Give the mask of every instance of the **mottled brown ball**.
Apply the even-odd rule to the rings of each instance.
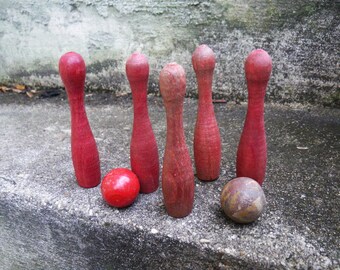
[[[249,223],[254,221],[259,218],[263,211],[266,203],[265,195],[260,185],[254,180],[250,178],[246,177],[239,177],[232,180],[225,185],[222,191],[221,196],[221,206],[227,216],[234,221],[238,223]]]

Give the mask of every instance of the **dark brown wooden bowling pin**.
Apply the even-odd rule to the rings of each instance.
[[[162,182],[162,188],[166,210],[170,216],[177,218],[187,216],[192,211],[194,198],[194,175],[191,160],[185,138],[183,127],[183,106],[186,84],[185,70],[181,66],[175,63],[170,63],[163,68],[160,74],[160,90],[164,103],[166,113],[167,129],[165,152],[163,161]]]
[[[267,151],[265,130],[264,121],[264,99],[267,86],[270,76],[272,68],[272,61],[267,52],[261,49],[257,49],[250,53],[245,62],[245,73],[248,90],[248,107],[245,121],[238,148],[236,165],[237,177],[248,177],[254,179],[261,185],[262,185],[265,176],[267,156]]]
[[[86,113],[84,103],[84,88],[86,73],[86,67],[83,58],[78,54],[74,52],[65,53],[60,59],[59,64],[59,72],[62,80],[65,86],[69,102],[71,114],[71,147],[72,157],[76,178],[78,183],[81,187],[88,188],[95,187],[100,183],[101,177],[99,155],[94,137],[91,130]]]
[[[150,193],[156,191],[159,185],[159,160],[157,144],[148,113],[147,100],[147,91],[149,71],[149,66],[147,58],[143,54],[137,53],[133,53],[128,59],[126,63],[126,72],[130,85],[132,93],[134,113],[132,134],[130,148],[130,157],[131,169],[137,176],[140,182],[140,191],[143,193]]]
[[[221,154],[221,140],[218,125],[215,117],[214,108],[212,102],[212,88],[213,74],[215,66],[215,56],[212,50],[206,45],[200,45],[194,52],[192,56],[192,64],[196,75],[198,86],[198,96],[199,94],[197,117],[194,133],[194,153],[196,172],[197,176],[200,180],[209,181],[216,180],[219,176],[220,172]]]

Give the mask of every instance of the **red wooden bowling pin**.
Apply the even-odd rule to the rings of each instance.
[[[197,177],[202,180],[207,181],[216,180],[219,176],[220,172],[221,154],[221,140],[219,130],[215,116],[214,109],[212,102],[212,83],[215,64],[215,56],[212,50],[206,45],[200,45],[194,52],[192,56],[192,62],[196,75],[198,86],[198,92],[199,96],[198,105],[197,118],[194,133],[194,154]]]
[[[134,108],[134,113],[133,128],[130,147],[130,162],[132,171],[139,177],[141,192],[146,193],[154,192],[159,187],[159,160],[157,144],[152,128],[148,113],[147,100],[147,90],[149,71],[149,66],[147,58],[143,54],[137,53],[133,53],[128,59],[126,63],[126,72],[130,85],[132,93]]]
[[[86,72],[85,62],[81,56],[74,52],[69,52],[62,56],[59,61],[59,72],[62,80],[65,86],[68,97],[71,113],[71,145],[72,157],[76,178],[78,183],[81,187],[88,188],[95,187],[100,183],[101,177],[99,156],[95,140],[92,133],[86,114],[84,103],[84,88]]]
[[[248,108],[245,121],[238,148],[236,165],[237,177],[248,177],[256,180],[261,186],[264,180],[266,167],[267,153],[266,139],[264,123],[264,100],[266,89],[272,68],[272,61],[267,52],[261,49],[257,49],[250,53],[245,62],[245,72],[248,90]]]
[[[183,106],[186,84],[185,71],[181,66],[175,63],[170,63],[163,68],[160,74],[160,91],[163,98],[166,114],[167,127],[166,144],[163,162],[162,181],[162,189],[164,197],[164,201],[166,209],[169,215],[173,217],[183,217],[188,215],[192,211],[194,198],[194,177],[191,160],[185,140],[183,125]]]

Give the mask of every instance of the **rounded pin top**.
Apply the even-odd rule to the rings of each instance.
[[[65,86],[67,92],[72,92],[77,91],[82,92],[84,87],[86,74],[86,68],[85,63],[81,55],[75,52],[68,52],[61,56],[59,63],[59,72],[62,80]]]
[[[174,62],[168,64],[161,70],[160,75],[159,81],[160,85],[160,91],[164,101],[173,101],[179,99],[183,99],[185,95],[186,83],[186,77],[185,72],[182,66]]]
[[[127,61],[126,62],[126,72],[128,79],[130,82],[134,81],[147,80],[149,75],[149,65],[147,57],[143,54],[136,52],[132,54],[131,54]]]
[[[268,81],[272,70],[272,60],[268,53],[265,50],[261,49],[256,49],[251,52],[246,59],[245,64],[245,69],[246,77],[247,81],[255,81],[264,82]]]
[[[204,44],[197,47],[192,56],[192,64],[194,69],[196,73],[199,72],[203,71],[212,70],[215,68],[215,55],[211,48]]]

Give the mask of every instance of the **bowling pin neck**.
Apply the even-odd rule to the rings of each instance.
[[[134,114],[134,119],[147,116],[148,115],[147,100],[147,82],[135,82],[130,84],[131,85],[133,102]]]
[[[167,134],[166,142],[168,146],[179,146],[185,142],[183,131],[183,105],[184,97],[177,97],[177,99],[173,100],[164,100],[164,105],[166,112]]]
[[[199,99],[199,103],[212,103],[212,82],[213,78],[212,74],[203,73],[197,80],[198,84],[198,91]]]
[[[182,119],[183,107],[183,100],[180,102],[164,102],[164,105],[166,112],[167,119],[172,119],[176,120],[176,117],[181,117]]]
[[[78,88],[73,87],[69,88],[66,88],[68,99],[70,104],[74,103],[78,103],[80,102],[84,103],[84,88]]]
[[[77,116],[82,115],[85,113],[85,109],[84,100],[83,96],[72,96],[74,97],[69,97],[69,102],[71,113],[72,119]]]
[[[247,81],[248,95],[248,96],[252,98],[252,97],[257,98],[264,98],[266,91],[267,86],[267,82],[251,81]]]
[[[264,104],[260,102],[250,102],[248,103],[247,118],[255,119],[259,120],[264,119]]]
[[[166,106],[166,113],[167,131],[167,136],[166,140],[168,147],[169,145],[173,146],[180,145],[185,141],[184,137],[183,126],[183,106],[179,105],[177,106]]]
[[[71,121],[72,137],[76,136],[76,138],[80,134],[84,134],[89,132],[91,133],[89,122],[87,117],[83,99],[75,99],[72,105],[70,104],[71,117]]]
[[[248,98],[248,104],[247,117],[249,117],[253,119],[260,119],[264,117],[264,95],[249,95]]]
[[[160,85],[160,89],[163,100],[164,106],[166,111],[169,116],[178,114],[178,111],[183,111],[183,106],[185,95],[185,90],[186,84],[184,70],[182,72],[182,74],[173,77],[169,76],[168,77],[164,76],[162,78],[162,72],[166,73],[165,68],[161,71]],[[180,65],[178,69],[182,69]],[[178,64],[173,64],[176,65]]]

